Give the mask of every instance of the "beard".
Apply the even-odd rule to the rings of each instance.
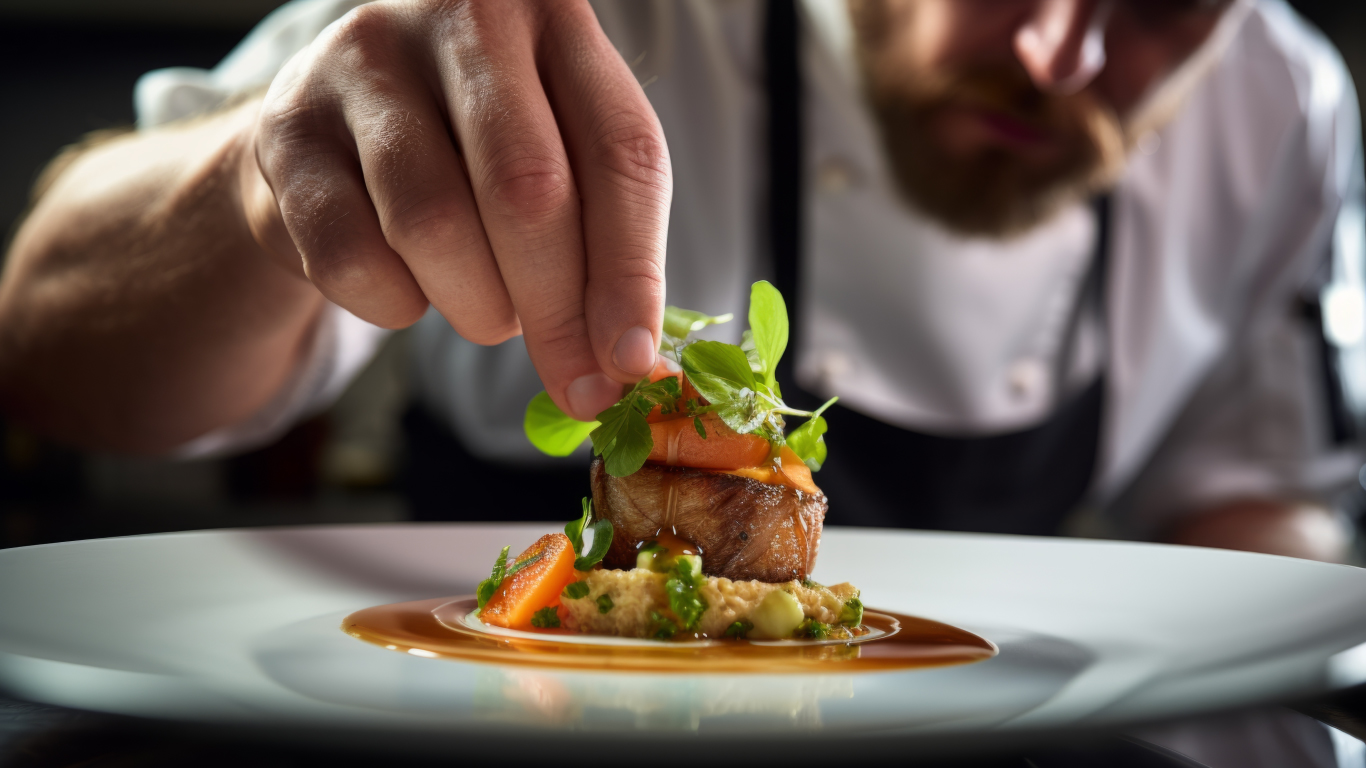
[[[956,73],[914,72],[880,58],[874,46],[862,45],[861,55],[867,100],[875,117],[898,191],[905,201],[959,234],[1010,237],[1043,223],[1064,208],[1112,185],[1122,172],[1130,142],[1120,118],[1085,91],[1069,95],[1045,93],[1036,88],[1022,68],[1003,67]],[[956,141],[954,128],[961,128],[967,120],[1001,119],[1024,130],[1040,147],[1012,145],[1004,141]]]

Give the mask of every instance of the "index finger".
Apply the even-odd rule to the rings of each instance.
[[[594,352],[604,371],[621,373],[619,380],[632,381],[652,370],[659,345],[665,297],[665,250],[673,179],[663,129],[635,76],[588,11],[590,15],[572,20],[583,27],[577,34],[562,34],[547,38],[548,60],[562,63],[543,72],[580,192],[587,273],[585,316]],[[570,28],[571,24],[557,20],[557,27]]]
[[[461,20],[482,30],[483,56],[455,46],[447,80],[454,127],[466,157],[482,221],[523,330],[528,351],[552,399],[572,416],[588,419],[620,397],[620,385],[646,375],[653,366],[663,306],[663,232],[667,215],[667,193],[636,221],[617,219],[625,231],[641,228],[649,234],[643,238],[625,237],[626,249],[597,242],[586,246],[584,213],[599,211],[596,200],[581,208],[579,173],[594,178],[593,160],[584,151],[566,151],[562,127],[572,102],[589,97],[586,93],[550,100],[539,62],[554,68],[586,65],[565,60],[547,39],[597,37],[607,44],[589,8],[584,4],[574,7],[555,5],[520,7],[526,18],[520,19],[504,5],[499,16]],[[627,263],[632,257],[647,267],[632,276],[599,268],[601,263]],[[596,300],[592,313],[585,297],[617,291],[617,306],[604,313]],[[607,77],[626,77],[638,89],[619,57],[602,63],[619,65]],[[519,21],[535,28],[534,36],[516,28]]]

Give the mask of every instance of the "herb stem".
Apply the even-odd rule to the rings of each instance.
[[[769,402],[773,406],[769,410],[774,413],[798,417],[815,418],[819,416],[840,398],[832,397],[814,411],[808,411],[791,408],[786,403],[763,392],[755,392],[758,396]]]

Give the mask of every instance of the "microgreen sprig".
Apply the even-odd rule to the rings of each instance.
[[[775,373],[789,340],[789,319],[781,293],[765,280],[752,285],[748,317],[749,327],[740,346],[713,341],[692,340],[693,333],[711,325],[730,321],[731,315],[712,316],[675,307],[666,307],[661,353],[677,362],[706,402],[690,399],[683,403],[677,377],[668,377],[655,382],[643,379],[625,392],[621,401],[599,414],[595,422],[578,422],[566,416],[543,391],[529,403],[523,425],[531,442],[548,455],[567,456],[588,438],[611,476],[622,477],[638,471],[654,448],[647,417],[657,405],[663,414],[678,413],[692,419],[695,431],[705,440],[707,434],[700,416],[711,412],[736,433],[758,435],[769,441],[774,455],[785,445],[813,470],[819,470],[828,455],[824,437],[828,427],[821,414],[838,399],[832,398],[813,412],[792,408],[784,402]],[[785,435],[785,417],[806,418],[806,422]]]
[[[565,531],[577,556],[574,565],[575,569],[581,571],[589,570],[604,558],[612,542],[614,530],[609,520],[599,519],[590,523],[592,516],[592,502],[585,496],[582,500],[582,517],[566,524]],[[583,552],[583,531],[587,528],[593,531],[593,544],[587,553]]]
[[[652,450],[653,442],[647,420],[648,413],[657,405],[665,415],[673,413],[682,394],[678,377],[668,377],[652,383],[646,378],[641,379],[620,401],[598,415],[600,426],[589,433],[595,454],[604,458],[606,472],[620,478],[633,473],[643,465]]]

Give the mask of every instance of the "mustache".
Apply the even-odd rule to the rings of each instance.
[[[996,68],[921,74],[917,77],[892,82],[870,83],[873,98],[886,106],[899,105],[901,111],[925,113],[947,107],[964,108],[1003,115],[1048,134],[1062,137],[1092,134],[1097,129],[1111,133],[1122,131],[1122,120],[1087,91],[1067,95],[1044,92],[1035,85],[1022,68],[1000,67]]]
[[[1128,141],[1123,122],[1089,91],[1065,95],[1040,92],[1022,71],[981,70],[961,73],[930,74],[879,81],[874,73],[866,71],[866,93],[879,126],[890,165],[903,199],[950,228],[964,234],[1002,237],[1017,234],[1043,221],[1065,205],[1112,184],[1124,169]],[[963,109],[993,113],[1029,127],[1055,146],[1050,157],[1020,155],[1005,146],[988,144],[966,154],[945,153],[934,129],[937,117],[947,110]]]

